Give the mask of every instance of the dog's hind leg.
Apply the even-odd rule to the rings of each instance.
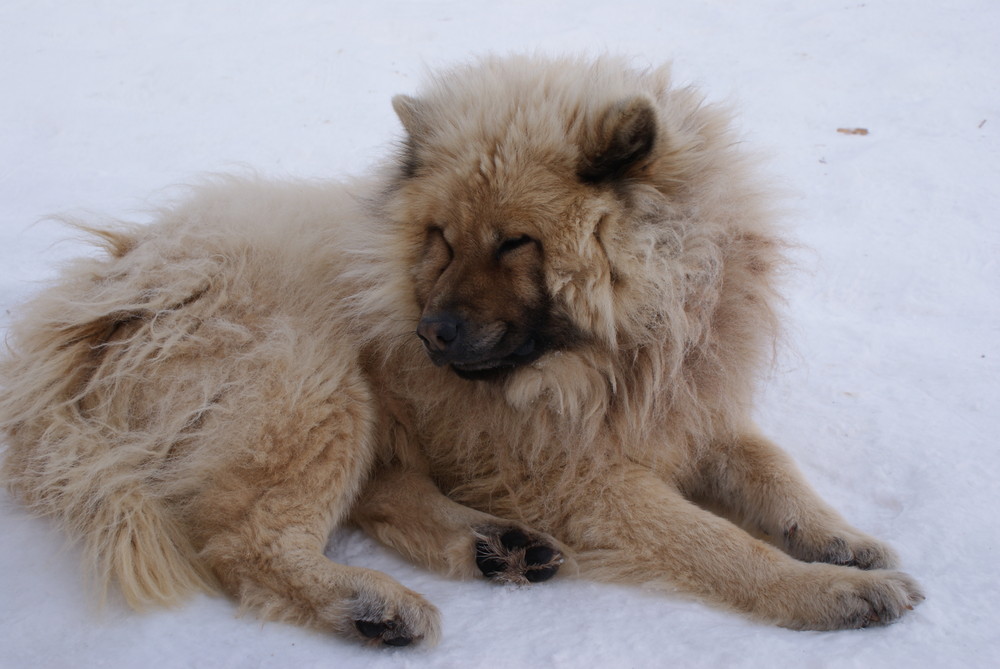
[[[360,497],[351,518],[369,534],[412,560],[433,570],[461,578],[480,575],[502,582],[527,583],[543,581],[553,577],[565,560],[565,550],[555,539],[519,523],[502,519],[457,503],[444,495],[426,474],[398,467],[388,467],[378,471]]]
[[[792,556],[808,562],[824,562],[870,569],[894,567],[899,561],[890,547],[852,527],[811,489],[789,457],[766,438],[753,434],[746,434],[731,442],[719,444],[710,454],[702,470],[707,486],[705,493],[711,500],[732,511],[744,521],[769,535]]]
[[[891,623],[923,599],[918,585],[906,574],[885,570],[866,571],[844,566],[797,561],[770,544],[755,539],[730,522],[695,505],[647,469],[634,465],[605,477],[611,483],[602,494],[574,498],[575,519],[565,528],[565,540],[576,550],[582,576],[614,581],[628,582],[681,591],[745,613],[757,619],[796,629],[831,630]]]
[[[188,506],[201,556],[226,590],[239,599],[241,605],[267,617],[303,624],[376,643],[399,646],[419,641],[434,643],[439,635],[439,612],[421,596],[378,571],[335,564],[322,554],[331,529],[346,516],[372,463],[370,398],[360,377],[351,372],[334,387],[326,381],[312,394],[301,390],[311,379],[280,369],[270,402],[252,402],[256,414],[246,419],[258,425],[255,443],[236,449],[223,466],[213,468],[213,479]]]

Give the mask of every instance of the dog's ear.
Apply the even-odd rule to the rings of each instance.
[[[407,134],[402,144],[399,159],[400,166],[405,177],[413,177],[417,172],[420,166],[418,154],[418,145],[426,130],[422,117],[419,100],[410,96],[400,94],[392,97],[392,105]]]
[[[424,131],[424,127],[421,117],[420,103],[417,99],[407,95],[400,94],[392,97],[392,106],[407,133],[413,138],[421,136]]]
[[[605,111],[592,131],[592,135],[585,141],[581,163],[578,172],[580,178],[587,183],[598,183],[627,177],[643,166],[652,153],[657,140],[658,127],[655,108],[650,100],[642,95],[614,103]]]

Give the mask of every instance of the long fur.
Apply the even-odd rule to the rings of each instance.
[[[593,336],[588,345],[540,360],[502,386],[470,385],[441,369],[396,376],[394,388],[429,417],[425,449],[447,449],[435,474],[461,490],[459,498],[481,504],[524,473],[511,471],[514,459],[530,470],[545,464],[572,472],[558,487],[546,480],[543,494],[558,502],[566,493],[591,489],[578,478],[591,469],[596,486],[605,475],[600,460],[626,456],[649,462],[672,457],[663,444],[699,450],[720,436],[746,429],[755,385],[772,352],[778,332],[776,280],[785,262],[782,241],[773,228],[772,202],[753,170],[753,158],[740,150],[723,109],[705,105],[696,90],[671,88],[668,68],[635,72],[613,57],[593,63],[569,58],[539,65],[533,58],[493,59],[437,77],[420,95],[421,113],[430,118],[448,118],[448,124],[434,129],[435,173],[421,192],[409,198],[406,189],[382,206],[389,220],[381,246],[392,251],[363,267],[377,292],[363,294],[362,313],[378,313],[381,327],[417,321],[420,306],[412,301],[409,275],[422,232],[422,199],[434,196],[453,203],[454,174],[478,174],[482,184],[460,184],[496,208],[517,192],[543,217],[557,221],[545,233],[548,290],[582,330]],[[647,171],[651,178],[631,184],[626,207],[607,194],[581,208],[587,192],[571,193],[570,221],[553,195],[538,187],[537,163],[571,167],[604,108],[637,93],[656,101],[663,141]],[[419,342],[396,329],[375,337],[394,346],[383,355],[394,375],[409,360],[421,360]],[[547,498],[512,502],[500,515],[524,514],[529,506],[545,507]],[[484,458],[480,435],[488,433],[500,463]],[[472,417],[450,411],[458,396],[477,408]],[[400,276],[398,286],[378,280]],[[482,137],[482,143],[469,146],[469,137]]]
[[[169,603],[194,590],[222,588],[261,613],[393,645],[438,637],[437,611],[426,601],[377,572],[333,565],[319,555],[329,529],[348,518],[420,563],[455,575],[521,582],[546,579],[562,564],[598,578],[647,583],[691,593],[778,624],[823,629],[890,621],[921,598],[913,580],[891,570],[892,551],[852,528],[814,496],[784,456],[759,435],[749,419],[754,387],[778,337],[776,280],[785,260],[769,197],[731,131],[725,111],[704,104],[695,90],[671,87],[669,69],[633,70],[623,60],[487,58],[436,77],[418,96],[393,101],[407,133],[398,157],[371,179],[347,184],[215,179],[161,212],[153,225],[94,231],[104,253],[78,261],[21,311],[8,334],[9,353],[0,364],[0,427],[8,444],[3,476],[14,495],[82,540],[95,573],[118,584],[130,604]],[[566,343],[492,381],[470,381],[430,362],[414,332],[431,300],[455,297],[497,310],[542,294]],[[491,246],[505,234],[540,240],[506,271],[507,286],[482,279],[483,266],[503,262]],[[779,546],[765,544],[685,501],[703,499],[721,504]],[[440,276],[427,270],[429,235],[443,235],[453,259]],[[854,565],[805,568],[796,559]]]

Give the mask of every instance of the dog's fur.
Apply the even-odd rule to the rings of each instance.
[[[704,105],[693,90],[670,88],[668,70],[635,71],[618,59],[581,60],[517,57],[485,60],[435,78],[419,97],[393,100],[407,133],[398,158],[372,180],[340,185],[217,179],[159,215],[156,224],[96,231],[106,254],[78,261],[27,307],[10,332],[0,405],[0,420],[8,447],[3,475],[16,496],[81,539],[98,575],[115,581],[133,606],[174,601],[193,590],[221,588],[260,613],[392,645],[437,639],[439,613],[425,599],[380,572],[330,563],[322,553],[331,528],[349,520],[420,564],[453,575],[523,583],[545,580],[558,570],[689,593],[764,621],[798,629],[840,629],[894,621],[923,597],[888,547],[853,528],[813,494],[785,455],[757,431],[749,417],[755,379],[770,357],[777,331],[774,282],[784,260],[767,198],[718,109]],[[767,542],[705,509],[721,508]]]

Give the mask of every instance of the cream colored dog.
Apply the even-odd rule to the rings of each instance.
[[[436,77],[418,98],[397,97],[393,103],[407,132],[400,156],[374,179],[349,185],[222,180],[204,186],[149,226],[97,231],[106,254],[81,260],[25,308],[11,330],[0,398],[0,421],[8,448],[3,472],[13,494],[81,539],[98,574],[113,579],[134,606],[172,601],[194,590],[220,588],[261,613],[392,646],[437,639],[439,612],[422,597],[380,572],[332,563],[322,553],[331,528],[349,519],[419,564],[444,573],[522,583],[546,580],[564,565],[586,577],[679,590],[768,622],[799,629],[840,629],[892,622],[923,598],[889,548],[852,527],[810,490],[787,457],[756,430],[750,418],[753,384],[776,339],[774,278],[783,261],[766,199],[719,110],[703,105],[695,91],[670,88],[667,70],[634,71],[617,59],[489,59]],[[703,506],[718,507],[770,540],[760,540]]]

